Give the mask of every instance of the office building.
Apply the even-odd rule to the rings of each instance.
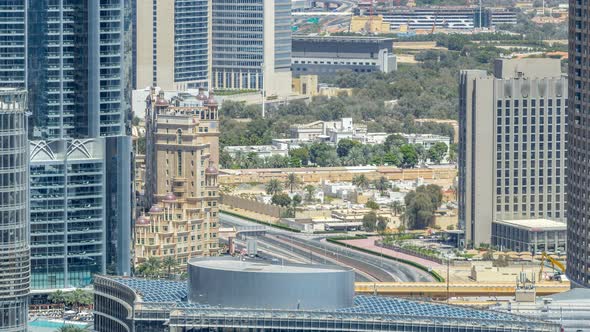
[[[496,28],[506,24],[513,25],[517,23],[517,11],[501,8],[485,8],[481,9],[476,6],[461,6],[427,7],[408,7],[378,8],[374,10],[376,14],[380,15],[385,23],[389,24],[391,30],[398,30],[402,29],[411,30],[423,30],[430,31],[433,29],[470,30],[476,28]],[[360,6],[361,10],[368,14],[369,10]]]
[[[291,65],[294,76],[306,75],[331,76],[340,71],[349,71],[360,73],[380,72],[387,73],[397,70],[396,57],[393,52],[393,38],[336,36],[324,37],[314,37],[298,36],[293,38],[292,45],[292,56]]]
[[[188,266],[188,281],[147,280],[143,279],[97,276],[95,280],[95,331],[102,332],[144,331],[230,331],[246,329],[254,331],[432,331],[439,329],[443,331],[547,331],[558,332],[561,325],[504,313],[471,309],[465,307],[415,301],[392,297],[354,295],[354,274],[351,269],[327,265],[290,264],[272,265],[265,261],[253,260],[241,261],[237,258],[190,259]]]
[[[588,27],[590,20],[588,13],[588,5],[578,0],[569,2],[569,66],[568,71],[570,100],[569,105],[568,123],[569,127],[568,138],[568,160],[567,183],[568,207],[568,251],[567,274],[573,285],[580,287],[590,287],[590,248],[588,244],[590,240],[590,212],[588,208],[590,200],[590,178],[588,156],[590,152],[590,115],[588,111],[590,104],[590,82],[588,78],[588,71],[590,67],[588,63],[588,49],[590,45]]]
[[[0,2],[0,44],[3,48],[0,54],[0,84],[4,87],[12,87],[21,89],[26,87],[26,33],[27,29],[26,0],[19,0],[15,1],[6,1]]]
[[[190,257],[215,255],[218,251],[219,199],[217,180],[219,156],[219,137],[218,104],[210,93],[209,98],[202,93],[196,96],[185,93],[180,94],[170,100],[165,99],[163,92],[157,93],[153,89],[146,101],[146,153],[145,192],[149,210],[137,219],[135,225],[135,261],[138,265],[150,257],[172,257],[180,264],[185,264]]]
[[[488,76],[485,71],[473,70],[462,71],[460,76],[459,125],[459,224],[466,233],[466,246],[477,246],[491,243],[492,223],[497,220],[537,219],[541,218],[565,222],[566,200],[565,187],[567,114],[567,80],[561,73],[560,60],[550,59],[495,60],[494,76]]]
[[[255,90],[264,90],[266,96],[288,96],[291,92],[291,0],[213,0],[212,11],[212,41],[213,45],[212,54],[213,59],[212,68],[212,87],[216,89]]]
[[[136,55],[134,71],[136,80],[134,88],[139,89],[152,86],[158,86],[165,90],[183,90],[208,86],[210,68],[211,36],[210,22],[211,2],[204,0],[137,0],[136,5],[136,35],[134,48]]]
[[[30,286],[30,274],[28,216],[28,164],[26,123],[26,94],[25,90],[7,89],[0,89],[0,226],[0,267],[1,271],[0,284],[0,331],[27,332],[28,310],[28,297]]]
[[[535,254],[545,252],[565,254],[566,250],[566,238],[567,228],[566,223],[544,219],[528,219],[524,220],[497,220],[493,221],[492,232],[492,245],[500,248],[518,252],[527,251]]]
[[[15,66],[8,81],[0,81],[2,88],[23,81],[28,93],[30,156],[30,168],[32,176],[30,188],[31,242],[31,287],[37,291],[49,291],[56,288],[84,287],[90,283],[92,273],[129,273],[132,205],[132,191],[131,140],[129,133],[132,52],[131,0],[115,1],[74,1],[66,2],[14,0],[2,5],[0,20],[25,21],[27,26],[18,25],[4,34],[11,38],[0,38],[0,59],[16,64],[25,63],[25,67]]]

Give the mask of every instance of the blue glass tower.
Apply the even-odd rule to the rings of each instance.
[[[132,0],[12,0],[4,6],[0,3],[0,23],[9,21],[10,25],[0,25],[0,33],[11,37],[0,39],[0,76],[8,78],[0,81],[1,86],[27,87],[28,93],[30,118],[28,130],[30,142],[30,173],[31,287],[38,290],[83,287],[89,284],[94,273],[128,273],[130,269],[130,239],[132,208],[132,151],[129,125],[132,63]],[[7,61],[17,70],[7,70]]]

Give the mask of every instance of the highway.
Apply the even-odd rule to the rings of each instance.
[[[426,272],[405,264],[382,257],[364,253],[327,242],[323,236],[310,234],[294,233],[284,230],[268,227],[266,236],[259,236],[257,241],[263,252],[274,258],[297,262],[336,264],[353,268],[357,274],[357,281],[390,282],[431,282],[435,280]],[[240,227],[253,226],[259,224],[221,213],[220,218],[221,224],[225,226],[236,226]]]

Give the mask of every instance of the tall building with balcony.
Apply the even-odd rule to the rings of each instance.
[[[136,35],[134,48],[136,55],[134,72],[136,79],[135,88],[140,89],[151,86],[158,86],[167,91],[178,90],[185,90],[191,88],[208,87],[210,67],[211,33],[210,24],[211,2],[206,0],[138,0],[136,4]]]
[[[4,49],[0,53],[0,84],[4,87],[12,87],[21,89],[26,87],[26,33],[27,29],[26,0],[21,0],[17,1],[4,1],[0,2],[0,43]]]
[[[266,96],[288,96],[291,92],[291,0],[212,0],[212,17],[212,87],[216,89],[257,90],[264,90]]]
[[[589,72],[590,68],[588,52],[590,45],[588,27],[590,23],[590,18],[588,14],[588,2],[580,0],[570,0],[569,5],[569,53],[568,64],[569,92],[571,97],[569,101],[568,163],[567,182],[568,208],[568,241],[567,274],[573,286],[578,287],[590,287],[590,170],[589,165],[590,145],[590,85]]]
[[[219,137],[218,104],[212,96],[207,97],[202,92],[196,96],[183,93],[167,101],[161,93],[152,92],[146,101],[146,175],[145,179],[146,197],[150,206],[148,211],[137,219],[135,225],[135,259],[138,264],[150,257],[172,257],[180,264],[185,264],[190,257],[215,255],[218,251],[219,203],[218,186],[217,182],[219,153]]]
[[[26,122],[26,91],[13,89],[0,89],[0,271],[0,331],[26,332],[28,317],[28,298],[30,286],[29,236],[28,225],[29,216],[28,211],[29,206],[28,193],[28,166]]]
[[[566,222],[566,194],[565,189],[567,115],[568,105],[567,79],[561,72],[560,61],[553,59],[505,59],[495,61],[494,76],[489,76],[486,71],[474,70],[462,71],[460,75],[459,127],[459,224],[466,234],[466,246],[478,246],[482,244],[492,244],[492,226],[495,221],[530,219],[547,219]],[[523,247],[518,250],[525,251],[532,249]]]
[[[60,1],[13,0],[0,4],[0,22],[9,22],[0,27],[0,76],[9,78],[0,80],[0,87],[19,86],[28,90],[28,108],[31,113],[28,130],[30,142],[30,170],[32,175],[30,187],[31,243],[31,286],[35,290],[48,292],[57,288],[83,287],[89,284],[93,273],[129,273],[131,261],[132,179],[130,120],[131,79],[132,59],[131,0]]]

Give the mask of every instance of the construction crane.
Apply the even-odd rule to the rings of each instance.
[[[540,269],[539,274],[539,281],[543,280],[542,279],[545,260],[548,260],[551,264],[552,268],[555,270],[556,266],[559,269],[550,280],[554,280],[561,281],[561,274],[565,274],[566,268],[562,263],[556,260],[550,256],[545,252],[542,252],[541,259]]]

